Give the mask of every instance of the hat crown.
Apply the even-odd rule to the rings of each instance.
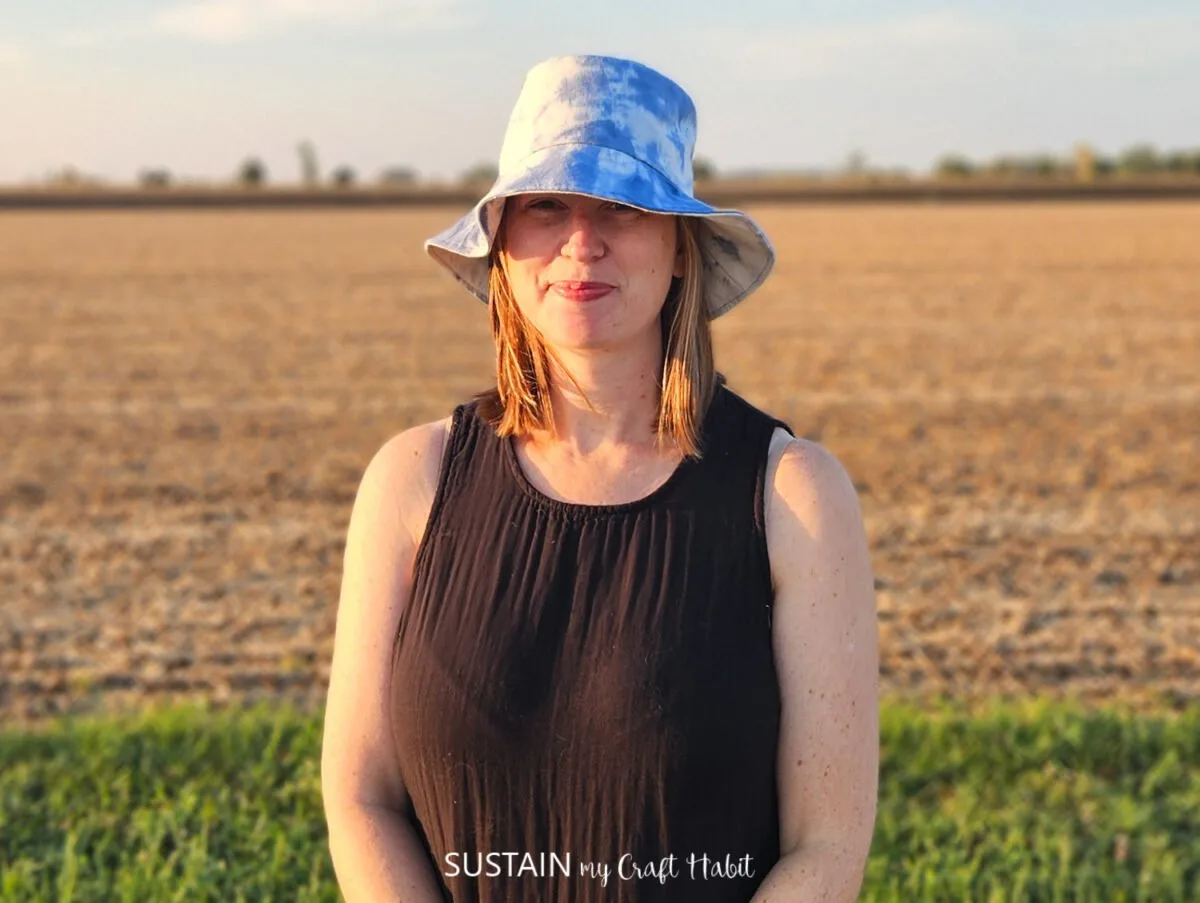
[[[604,147],[623,153],[654,169],[688,196],[693,192],[693,156],[696,134],[696,111],[692,99],[677,83],[653,69],[635,61],[603,56],[566,56],[549,59],[529,70],[508,124],[499,161],[500,179],[509,179],[521,174],[526,160],[539,151],[559,145],[586,145]]]

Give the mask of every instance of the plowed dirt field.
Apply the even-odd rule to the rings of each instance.
[[[422,254],[420,242],[451,221],[453,210],[9,213],[0,224],[0,722],[182,697],[322,699],[328,671],[345,529],[361,470],[381,443],[404,427],[441,417],[490,379],[492,362],[485,310]],[[778,269],[760,292],[715,325],[718,363],[733,388],[838,454],[860,488],[877,575],[883,690],[915,695],[1060,694],[1158,704],[1200,699],[1200,203],[1126,203],[759,207],[752,211],[778,246]]]

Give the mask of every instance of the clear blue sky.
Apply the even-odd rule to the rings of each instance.
[[[1068,152],[1081,139],[1110,154],[1140,140],[1173,150],[1200,146],[1200,0],[1060,0],[936,3],[901,0],[688,0],[608,0],[546,4],[522,0],[238,0],[0,0],[0,183],[37,179],[66,165],[114,180],[132,181],[143,166],[163,166],[180,176],[224,178],[251,153],[264,159],[274,182],[299,178],[296,142],[305,137],[315,143],[323,170],[347,163],[369,178],[387,165],[408,165],[431,177],[453,177],[476,161],[496,159],[508,114],[526,69],[542,58],[565,53],[608,53],[639,58],[678,80],[695,97],[700,118],[698,147],[719,169],[835,167],[857,148],[875,165],[927,170],[941,153],[954,151],[983,160],[1003,152]]]

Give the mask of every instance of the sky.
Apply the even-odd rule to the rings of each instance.
[[[602,0],[593,3],[459,0],[0,0],[0,183],[34,182],[66,167],[111,181],[132,183],[143,168],[166,168],[178,178],[226,180],[249,155],[264,160],[273,183],[300,179],[299,141],[312,141],[324,174],[346,164],[368,180],[387,167],[406,166],[431,179],[452,179],[476,163],[497,160],[506,122],[526,71],[541,59],[562,54],[599,53],[639,59],[675,79],[693,96],[699,113],[697,151],[722,171],[838,168],[856,151],[873,167],[927,171],[947,152],[983,161],[1001,154],[1070,153],[1078,141],[1110,154],[1144,141],[1166,150],[1200,149],[1200,1],[1060,0],[936,3],[907,0]]]

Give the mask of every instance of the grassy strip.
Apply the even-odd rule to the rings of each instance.
[[[883,708],[880,807],[863,900],[1185,901],[1200,898],[1200,710],[1173,717],[1080,709],[1064,703],[1001,703],[971,712],[947,702],[918,707],[896,701]],[[319,780],[320,718],[286,709],[212,712],[186,707],[121,717],[59,723],[37,732],[0,732],[0,899],[73,901],[339,900],[325,839]]]

